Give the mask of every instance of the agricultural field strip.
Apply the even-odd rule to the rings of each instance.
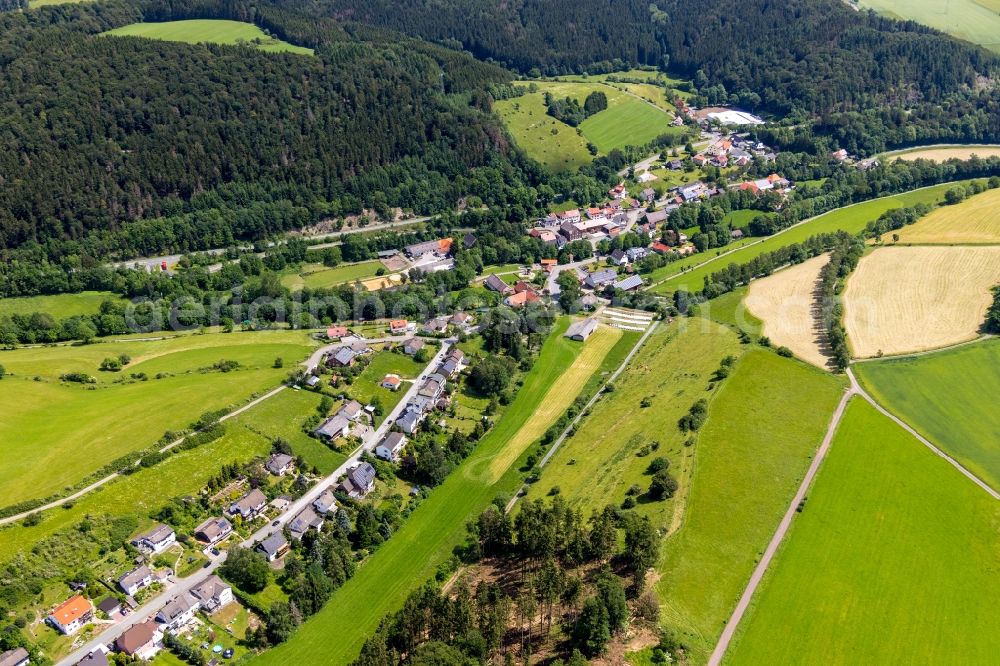
[[[828,451],[834,435],[850,399],[857,391],[857,385],[852,379],[852,385],[844,394],[831,419],[826,433],[804,477],[790,503],[779,525],[749,580],[708,661],[709,666],[719,666],[760,583],[763,578],[790,526],[798,506],[804,499],[807,491]]]
[[[387,416],[382,425],[370,433],[368,440],[359,445],[342,464],[323,480],[316,484],[301,497],[290,505],[276,520],[279,524],[268,523],[242,541],[243,544],[256,544],[274,531],[279,530],[313,501],[352,466],[358,463],[363,452],[372,450],[388,431],[389,427],[420,388],[420,381],[426,378],[442,361],[452,346],[446,341],[436,355],[429,361],[424,370],[397,405]],[[59,662],[56,666],[71,666],[98,647],[109,643],[122,633],[147,617],[181,592],[189,590],[212,574],[227,559],[224,551],[220,556],[210,561],[209,565],[184,580],[183,589],[172,587],[132,612],[125,620],[112,626]],[[322,356],[322,351],[336,345],[328,345],[315,352],[305,363],[307,368],[312,368]]]
[[[935,454],[949,463],[965,476],[995,499],[1000,501],[1000,494],[953,458],[929,441],[908,424],[879,404],[858,382],[852,370],[848,367],[847,372],[851,385],[845,393],[831,421],[826,435],[809,469],[779,526],[754,572],[723,632],[708,662],[709,666],[719,666],[760,583],[787,532],[798,506],[804,499],[821,463],[828,451],[834,435],[851,397],[860,396],[880,413],[892,420]]]

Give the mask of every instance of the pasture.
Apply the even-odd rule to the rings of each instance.
[[[990,289],[1000,281],[1000,247],[982,247],[916,246],[912,247],[882,247],[864,257],[848,280],[844,295],[844,322],[853,354],[861,358],[914,352],[938,348],[973,339],[979,332],[992,299]]]
[[[379,269],[385,269],[379,261],[369,261],[350,264],[345,264],[334,267],[327,267],[321,264],[307,264],[284,274],[281,279],[281,284],[292,291],[297,291],[307,287],[311,289],[321,289],[331,288],[338,285],[367,279],[375,276]]]
[[[993,0],[957,0],[953,2],[941,3],[934,0],[858,0],[861,6],[895,18],[915,21],[950,34],[960,39],[979,44],[993,51],[1000,51],[1000,4]]]
[[[571,507],[580,509],[585,516],[609,504],[620,505],[625,499],[627,490],[635,483],[646,493],[651,478],[646,471],[651,459],[662,456],[671,461],[671,472],[682,486],[673,500],[662,502],[648,501],[640,495],[635,511],[650,518],[658,528],[670,529],[674,515],[680,515],[696,450],[683,445],[689,436],[681,432],[676,423],[699,398],[710,399],[718,389],[708,389],[712,382],[711,377],[726,355],[739,355],[740,348],[735,335],[725,327],[701,318],[690,318],[670,326],[660,325],[615,383],[615,390],[604,395],[578,427],[575,434],[567,439],[546,466],[540,480],[528,487],[528,499],[544,498],[556,487]],[[649,447],[654,440],[659,448],[651,452]]]
[[[513,492],[523,480],[514,463],[497,481],[492,478],[493,460],[508,456],[504,451],[531,419],[540,402],[553,386],[561,382],[590,342],[581,345],[562,338],[569,321],[564,317],[545,342],[539,359],[525,377],[523,386],[494,427],[477,445],[472,454],[416,508],[400,529],[372,555],[349,581],[337,591],[320,612],[305,622],[287,642],[263,654],[253,662],[259,664],[316,663],[348,663],[355,658],[364,640],[374,632],[385,613],[397,609],[411,591],[431,577],[437,567],[451,555],[452,549],[464,539],[466,522],[481,511],[497,494]],[[621,358],[616,347],[607,358]],[[596,372],[610,369],[606,360]],[[331,632],[336,632],[337,641],[329,641]]]
[[[996,409],[995,399],[1000,392],[1000,341],[993,339],[925,355],[860,363],[853,366],[857,377],[877,401],[958,460],[971,471],[995,488],[1000,489],[1000,410]]]
[[[649,274],[649,281],[661,281],[650,290],[655,293],[671,293],[682,288],[692,292],[702,289],[706,278],[712,273],[721,270],[731,263],[736,264],[745,263],[760,255],[782,247],[803,241],[814,235],[842,230],[855,233],[862,231],[870,221],[876,220],[886,210],[914,205],[919,202],[934,203],[942,202],[945,192],[956,183],[948,183],[872,200],[836,209],[801,223],[783,232],[763,239],[749,238],[713,251],[715,257],[705,253],[698,253],[674,262]]]
[[[137,37],[194,44],[207,43],[230,45],[245,45],[269,52],[285,52],[303,55],[313,55],[313,49],[293,45],[268,35],[256,25],[237,21],[216,19],[196,19],[153,23],[141,22],[120,27],[104,33],[104,35]]]
[[[787,268],[750,284],[744,302],[748,311],[763,321],[763,332],[775,345],[786,346],[799,358],[820,368],[827,368],[830,359],[824,352],[824,335],[817,311],[815,295],[821,270],[829,261],[828,255],[821,255]]]
[[[531,157],[551,170],[558,172],[573,171],[590,162],[592,158],[587,149],[587,140],[572,127],[546,114],[543,93],[529,93],[517,98],[496,101],[494,107],[519,146]]]
[[[849,406],[818,477],[753,602],[726,662],[732,664],[983,664],[993,662],[1000,649],[1000,635],[996,630],[995,600],[1000,592],[1000,579],[994,574],[1000,549],[997,531],[1000,504],[867,403],[855,398]]]
[[[761,349],[752,349],[745,354],[710,405],[709,418],[698,435],[691,483],[681,528],[665,542],[658,570],[661,576],[657,584],[663,620],[689,648],[690,663],[704,663],[805,472],[844,390],[842,381],[801,362]]]
[[[940,162],[952,159],[967,160],[974,156],[982,158],[1000,156],[1000,145],[983,145],[971,144],[972,145],[936,146],[911,149],[887,153],[881,157],[886,160],[894,160],[913,161],[919,159],[925,159]]]
[[[747,310],[744,301],[749,287],[744,286],[716,298],[694,306],[694,312],[701,316],[726,325],[735,330],[758,336],[762,334],[763,322]]]
[[[993,189],[977,195],[956,205],[939,207],[912,225],[907,226],[894,233],[899,236],[899,244],[1000,244],[1000,189]],[[892,232],[883,236],[882,241],[888,243],[892,241]]]
[[[5,441],[5,473],[0,481],[0,506],[47,496],[74,485],[109,462],[129,452],[154,446],[166,430],[182,430],[206,411],[232,407],[281,383],[292,365],[308,354],[312,346],[304,332],[258,332],[250,333],[191,335],[156,341],[108,341],[90,345],[29,348],[0,352],[0,361],[10,374],[0,384],[0,401],[7,407],[0,412],[0,440]],[[133,359],[121,372],[99,372],[102,359],[126,354]],[[84,385],[59,381],[61,373],[81,372],[97,378],[97,384]],[[222,359],[238,361],[242,367],[229,372],[206,369]],[[287,368],[272,368],[276,357],[282,357]],[[146,373],[146,381],[128,378],[132,373]]]
[[[29,297],[7,298],[0,299],[0,317],[7,315],[28,315],[38,312],[46,313],[55,318],[59,319],[82,315],[93,315],[99,312],[101,304],[107,300],[118,301],[122,297],[112,292],[92,291],[85,291],[80,293],[33,296]]]

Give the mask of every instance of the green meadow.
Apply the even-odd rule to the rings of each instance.
[[[121,300],[120,295],[111,292],[91,291],[85,291],[80,293],[70,294],[62,294],[0,299],[0,316],[7,315],[28,315],[38,312],[46,313],[57,319],[66,318],[79,315],[90,315],[99,313],[101,303],[107,300]]]
[[[293,291],[301,290],[306,287],[312,289],[329,288],[342,284],[376,276],[378,269],[384,268],[379,261],[370,261],[331,267],[327,267],[321,264],[307,264],[282,276],[281,281],[282,285]]]
[[[312,349],[305,332],[259,332],[246,333],[191,335],[156,341],[128,340],[87,345],[26,348],[0,352],[0,361],[9,373],[0,383],[0,438],[5,444],[5,473],[0,480],[0,506],[50,495],[78,482],[121,455],[155,445],[165,431],[186,429],[202,412],[236,406],[254,396],[278,385],[293,366]],[[102,372],[97,369],[104,358],[128,355],[133,360],[120,372]],[[95,378],[98,383],[85,385],[60,381],[60,374],[79,371]],[[222,359],[237,361],[241,367],[229,372],[206,369]],[[145,382],[128,378],[132,373],[146,373]],[[285,360],[285,368],[272,367],[277,356]]]
[[[995,600],[1000,594],[1000,580],[995,571],[1000,553],[1000,504],[871,406],[857,397],[851,403],[805,504],[746,615],[727,662],[733,664],[983,664],[995,662],[1000,649]]]
[[[244,44],[269,52],[286,52],[307,55],[313,55],[313,49],[293,45],[268,35],[256,25],[237,21],[214,19],[195,19],[154,23],[139,23],[123,26],[107,32],[106,35],[138,37],[195,44],[202,43],[211,43],[231,45]]]
[[[995,488],[1000,488],[1000,414],[996,402],[1000,389],[1000,340],[990,339],[961,347],[925,355],[860,363],[853,365],[855,374],[877,401],[958,460],[971,471]]]
[[[311,663],[348,663],[355,658],[365,639],[372,634],[385,614],[400,607],[408,593],[433,576],[436,569],[451,556],[453,548],[464,540],[466,522],[483,509],[496,495],[513,492],[523,479],[517,467],[524,454],[517,456],[496,476],[495,461],[505,459],[526,430],[533,432],[546,424],[537,422],[536,408],[555,384],[572,374],[575,361],[586,354],[586,346],[565,339],[562,335],[569,323],[565,317],[545,342],[538,360],[528,373],[515,399],[505,410],[494,428],[479,442],[471,455],[416,508],[398,532],[369,557],[348,582],[336,592],[320,612],[305,622],[287,642],[261,655],[254,663],[263,664]],[[594,375],[609,370],[608,359],[622,357],[617,349],[612,349]],[[565,387],[574,395],[588,382],[589,376],[579,384]]]
[[[709,418],[700,432],[695,447],[694,470],[681,527],[664,545],[657,588],[662,602],[662,619],[688,647],[692,663],[704,663],[796,490],[824,434],[843,391],[843,381],[799,361],[783,358],[768,350],[754,348],[746,352],[710,406]]]
[[[659,284],[652,288],[653,293],[671,293],[682,288],[692,292],[702,289],[706,279],[711,273],[721,270],[730,264],[740,264],[745,263],[760,255],[792,244],[801,242],[814,235],[842,230],[856,234],[887,210],[914,205],[919,202],[937,203],[943,200],[944,194],[955,183],[947,183],[901,194],[880,198],[831,211],[779,234],[763,239],[746,239],[712,252],[719,254],[738,247],[734,252],[713,258],[700,253],[683,258],[649,274],[648,279]]]
[[[982,45],[994,51],[1000,51],[1000,3],[995,0],[957,0],[944,3],[933,0],[860,0],[861,6],[895,18],[915,21],[950,34],[961,39]]]

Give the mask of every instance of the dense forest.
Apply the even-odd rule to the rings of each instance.
[[[60,6],[0,15],[0,210],[0,250],[33,241],[85,239],[93,231],[130,233],[93,248],[100,256],[198,245],[187,237],[201,237],[212,220],[256,208],[237,235],[255,238],[303,224],[303,220],[359,212],[362,207],[430,212],[453,208],[460,197],[472,193],[489,203],[503,204],[507,183],[520,184],[525,175],[508,165],[516,159],[497,120],[476,107],[473,91],[510,80],[507,71],[453,51],[364,26],[350,34],[331,21],[303,17],[264,5],[183,2],[136,4],[114,0],[102,3]],[[98,33],[145,18],[184,18],[192,16],[225,17],[253,21],[291,42],[315,47],[316,57],[268,53],[247,47],[176,44],[145,39],[97,37]],[[128,222],[147,220],[136,243]],[[184,224],[185,216],[206,218],[205,223]]]

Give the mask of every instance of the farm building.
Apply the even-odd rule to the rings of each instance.
[[[413,259],[417,259],[429,254],[433,254],[441,257],[445,257],[450,253],[453,239],[449,237],[444,239],[421,242],[405,247],[404,252]]]
[[[617,290],[630,291],[640,288],[643,284],[642,278],[637,275],[633,275],[621,280],[613,283],[613,288]]]
[[[589,318],[584,320],[571,324],[565,333],[565,337],[579,341],[585,341],[597,329],[598,323],[594,318]]]
[[[584,287],[585,286],[591,289],[597,289],[613,282],[617,279],[617,273],[612,269],[607,269],[603,270],[599,270],[589,274],[584,282]]]

